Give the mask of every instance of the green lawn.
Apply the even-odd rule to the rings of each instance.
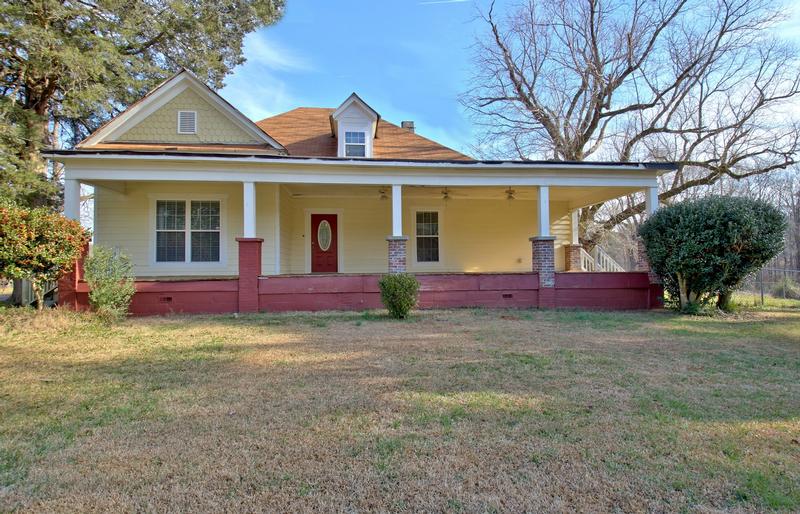
[[[666,312],[608,313],[468,310],[420,312],[408,321],[391,321],[380,313],[314,314],[140,318],[108,326],[88,316],[55,311],[38,315],[20,309],[0,309],[0,510],[136,511],[259,510],[516,512],[523,511],[731,511],[800,510],[800,310],[775,308],[725,317],[682,317]]]

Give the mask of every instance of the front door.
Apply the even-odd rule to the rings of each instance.
[[[334,273],[338,272],[338,255],[337,234],[338,218],[336,214],[311,214],[311,273]]]

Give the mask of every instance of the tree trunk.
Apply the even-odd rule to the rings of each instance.
[[[32,289],[35,297],[36,303],[36,307],[37,311],[42,311],[44,307],[44,302],[43,293],[42,289],[37,281],[32,280],[31,283]]]
[[[681,310],[689,306],[689,293],[687,290],[687,286],[686,279],[679,273],[677,273],[677,279],[679,287],[679,302]]]
[[[12,293],[10,299],[11,305],[18,306],[22,304],[22,293],[23,281],[20,279],[13,279],[13,288]]]
[[[717,303],[718,308],[724,311],[728,311],[730,308],[730,304],[732,297],[732,292],[728,291],[722,293],[718,296]]]

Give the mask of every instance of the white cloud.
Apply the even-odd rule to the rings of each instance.
[[[304,72],[313,71],[314,67],[312,63],[309,59],[286,47],[272,40],[265,34],[261,31],[250,34],[246,37],[244,47],[244,53],[249,63],[262,66],[271,70],[277,70],[291,72]]]

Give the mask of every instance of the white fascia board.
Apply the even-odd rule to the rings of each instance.
[[[256,156],[183,155],[132,153],[116,153],[104,152],[93,153],[87,151],[83,153],[74,153],[68,154],[43,152],[42,156],[63,163],[93,160],[111,162],[140,161],[167,162],[179,163],[184,162],[215,163],[215,168],[225,168],[225,164],[242,164],[257,165],[261,167],[280,166],[291,166],[317,168],[401,168],[447,169],[471,171],[478,170],[563,170],[572,171],[579,170],[599,172],[621,172],[625,173],[644,172],[652,175],[669,171],[663,168],[650,168],[640,163],[620,164],[609,164],[588,162],[572,163],[527,162],[515,161],[488,162],[474,161],[417,161],[361,159],[307,158],[293,158],[289,157],[267,158]]]
[[[465,173],[463,169],[434,167],[333,168],[327,167],[289,166],[279,163],[271,165],[250,166],[242,165],[224,167],[198,163],[193,165],[170,163],[142,163],[78,160],[65,163],[65,177],[84,181],[103,180],[225,182],[246,182],[306,184],[378,185],[397,184],[413,186],[555,186],[633,187],[638,188],[653,187],[657,185],[657,176],[654,170],[609,173],[601,170],[557,170],[542,168],[518,169],[486,168]]]

